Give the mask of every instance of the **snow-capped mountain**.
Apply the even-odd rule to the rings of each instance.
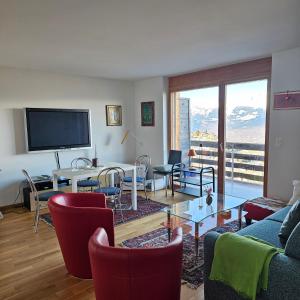
[[[265,120],[265,111],[261,108],[256,108],[245,106],[241,106],[234,108],[234,109],[228,117],[227,121],[228,123],[228,127],[233,129],[240,128],[247,128],[251,127],[264,126]]]
[[[237,106],[233,110],[227,118],[227,122],[226,126],[227,130],[227,139],[229,136],[232,141],[246,142],[253,142],[260,143],[264,142],[265,111],[261,108],[255,108],[247,106]],[[218,129],[218,109],[199,109],[191,111],[191,131],[192,133],[198,130],[202,132],[208,132],[217,135]]]

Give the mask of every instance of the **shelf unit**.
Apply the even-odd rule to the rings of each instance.
[[[183,167],[184,168],[176,169],[172,175],[172,194],[173,196],[175,191],[181,193],[191,195],[197,197],[203,197],[203,186],[212,184],[213,192],[215,192],[215,171],[213,167],[195,168],[192,169]],[[175,190],[174,185],[179,182],[180,188]],[[203,178],[203,175],[211,175],[211,178]]]

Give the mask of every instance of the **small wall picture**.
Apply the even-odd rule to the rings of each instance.
[[[149,102],[141,102],[141,125],[144,126],[155,126],[155,102],[153,101]]]
[[[122,106],[118,105],[106,105],[106,120],[107,126],[121,126],[122,124]]]

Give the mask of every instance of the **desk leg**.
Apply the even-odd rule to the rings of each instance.
[[[54,174],[53,177],[53,189],[54,191],[58,191],[58,176]]]
[[[77,183],[78,179],[75,177],[73,177],[72,180],[72,191],[73,193],[77,193],[78,192]]]
[[[132,188],[131,192],[132,208],[133,210],[137,210],[137,193],[136,176],[136,167],[134,167],[132,171]]]

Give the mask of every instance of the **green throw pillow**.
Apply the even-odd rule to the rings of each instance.
[[[285,218],[283,222],[278,235],[282,244],[285,244],[296,225],[300,222],[300,200],[297,200],[291,208],[289,212]]]

